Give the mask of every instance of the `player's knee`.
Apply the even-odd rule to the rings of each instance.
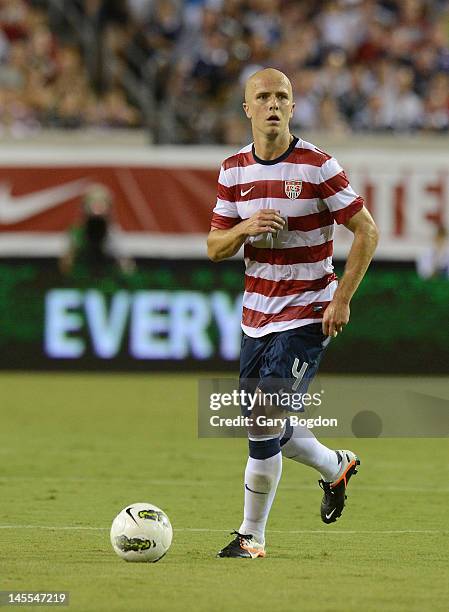
[[[279,436],[261,440],[253,439],[249,438],[249,454],[252,458],[261,460],[269,458],[279,453],[281,449]]]
[[[283,418],[276,419],[276,423],[274,425],[273,423],[267,424],[263,417],[258,417],[257,422],[256,422],[248,427],[248,433],[249,437],[272,437],[274,438],[279,437],[283,430],[284,420]]]
[[[286,419],[286,413],[284,409],[269,404],[259,403],[254,407],[250,416],[250,421],[248,425],[248,432],[249,436],[273,437],[273,438],[280,435],[284,428]]]

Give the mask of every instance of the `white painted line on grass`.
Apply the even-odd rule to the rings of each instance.
[[[327,530],[269,530],[268,533],[288,534],[324,534],[328,535],[367,534],[384,534],[388,535],[401,534],[449,534],[449,530],[340,530],[336,531],[331,529]],[[57,526],[35,525],[0,525],[0,529],[35,529],[65,531],[109,531],[109,528],[103,527],[75,526]],[[177,528],[173,531],[178,532],[227,533],[233,531],[229,529],[190,528],[189,528]]]
[[[94,530],[92,531],[101,530],[105,530],[108,528],[100,527],[73,526],[56,526],[34,525],[0,525],[0,529],[32,529],[55,530],[65,530],[69,531],[86,530]]]

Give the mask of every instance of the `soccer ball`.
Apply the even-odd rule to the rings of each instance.
[[[149,503],[133,503],[122,510],[113,521],[110,534],[111,543],[118,556],[127,561],[138,562],[155,562],[160,560],[167,552],[171,544],[173,532],[171,524],[167,516],[160,508]]]

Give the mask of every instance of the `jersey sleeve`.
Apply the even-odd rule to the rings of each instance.
[[[220,172],[218,182],[217,199],[215,207],[212,214],[211,227],[217,229],[229,229],[241,221],[241,220],[238,214],[234,193],[234,187],[230,185],[222,165]]]
[[[320,199],[325,203],[332,215],[335,222],[339,224],[344,224],[348,222],[352,216],[362,209],[364,202],[363,198],[356,193],[350,184],[345,172],[335,158],[330,158],[320,167],[320,182],[318,186],[318,191]]]

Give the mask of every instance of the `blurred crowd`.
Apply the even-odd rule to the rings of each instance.
[[[51,26],[47,3],[22,0],[0,0],[0,135],[7,133],[18,138],[25,137],[43,127],[73,129],[86,126],[125,127],[140,125],[141,119],[139,111],[128,102],[124,88],[113,82],[110,87],[101,89],[95,87],[86,68],[86,54],[82,44],[75,36],[62,37]]]
[[[262,66],[274,66],[285,72],[292,80],[296,102],[293,130],[321,130],[334,134],[357,132],[447,132],[449,128],[449,0],[241,0],[58,0],[59,14],[54,1],[0,0],[0,111],[2,128],[19,132],[46,126],[72,128],[83,126],[118,127],[149,126],[158,142],[239,144],[247,139],[248,127],[241,110],[243,80]],[[64,9],[69,3],[94,30],[95,39],[70,35],[70,22],[64,23]],[[97,61],[92,69],[92,46],[95,42]]]

